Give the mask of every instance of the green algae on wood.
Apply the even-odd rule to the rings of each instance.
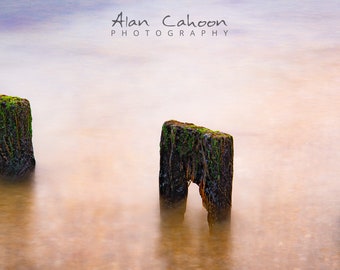
[[[203,204],[208,212],[208,220],[212,222],[221,220],[225,220],[229,212],[231,205],[233,166],[233,139],[231,135],[217,131],[215,131],[189,123],[184,123],[172,120],[164,123],[162,129],[160,148],[160,161],[159,184],[160,200],[162,205],[175,206],[186,201],[188,192],[188,186],[192,182],[198,185]]]
[[[35,161],[32,142],[32,118],[29,100],[23,98],[0,95],[0,175],[7,177],[21,177],[25,176],[35,168]]]

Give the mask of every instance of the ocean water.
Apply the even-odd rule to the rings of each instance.
[[[33,141],[37,166],[31,180],[19,183],[0,182],[0,269],[338,269],[340,257],[340,188],[339,181],[340,125],[339,60],[340,50],[339,23],[340,13],[337,1],[183,1],[179,3],[149,0],[142,3],[135,1],[57,1],[1,1],[0,6],[0,90],[2,94],[24,97],[30,100],[33,119]],[[197,186],[191,184],[184,221],[180,221],[174,213],[169,220],[161,218],[158,197],[159,147],[162,123],[171,119],[192,123],[233,134],[235,148],[233,190],[233,204],[229,221],[210,231]],[[196,33],[193,37],[188,32],[182,37],[175,26],[173,36],[169,36],[160,23],[166,14],[176,21],[186,18],[188,13],[193,21],[223,19],[227,22],[227,36]],[[150,35],[146,36],[144,27],[128,29],[128,36],[123,36],[118,27],[117,35],[111,36],[112,22],[121,12],[132,20],[149,20]],[[135,29],[140,30],[140,37],[132,36]],[[162,36],[156,36],[156,30],[162,30]]]

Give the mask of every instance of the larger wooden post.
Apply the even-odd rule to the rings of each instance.
[[[175,205],[186,200],[188,192],[188,185],[192,182],[198,185],[203,204],[208,212],[208,220],[212,222],[226,219],[230,209],[232,202],[233,154],[233,140],[232,136],[225,133],[214,131],[188,123],[183,123],[172,120],[164,123],[162,129],[160,148],[160,163],[159,184],[160,200],[163,205]]]

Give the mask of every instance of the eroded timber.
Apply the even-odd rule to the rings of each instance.
[[[22,177],[27,175],[35,168],[35,161],[33,152],[32,137],[32,128],[31,124],[32,120],[31,113],[30,104],[28,100],[16,97],[12,97],[4,95],[0,95],[0,175],[6,177]]]
[[[159,186],[161,205],[173,207],[186,202],[189,184],[192,182],[198,185],[203,204],[208,212],[208,221],[214,221],[225,220],[229,212],[231,205],[233,166],[233,140],[232,136],[221,132],[215,131],[189,123],[183,123],[172,120],[164,123],[162,129],[160,148],[160,163]]]

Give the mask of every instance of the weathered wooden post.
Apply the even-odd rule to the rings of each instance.
[[[198,185],[203,204],[208,212],[208,221],[213,222],[225,220],[229,212],[231,205],[233,166],[233,140],[232,136],[221,132],[215,131],[189,123],[183,123],[172,120],[164,123],[162,129],[160,148],[160,163],[159,184],[160,200],[162,205],[174,206],[186,200],[188,192],[188,185],[192,182]]]
[[[35,168],[35,161],[32,142],[32,128],[31,123],[32,121],[30,105],[29,101],[25,99],[3,95],[0,95],[0,175],[7,177],[21,177],[25,176]]]

